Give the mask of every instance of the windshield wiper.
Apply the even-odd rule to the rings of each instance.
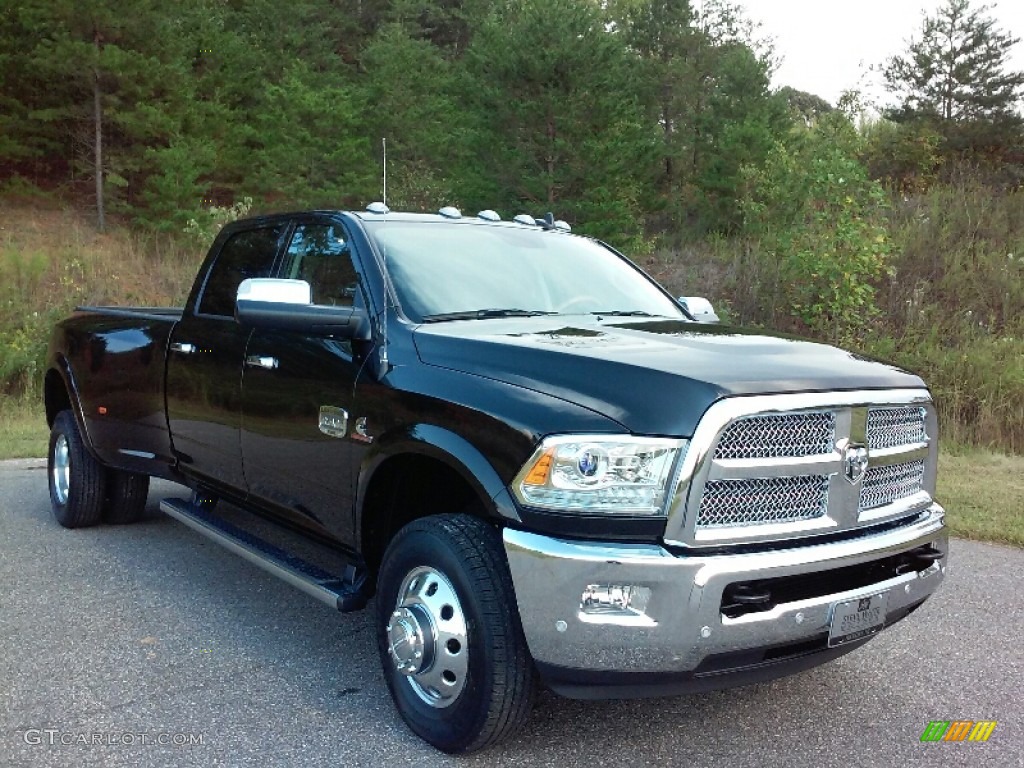
[[[628,316],[651,317],[656,317],[648,312],[641,310],[613,310],[611,311],[593,311],[588,314],[603,316]]]
[[[528,317],[557,314],[550,311],[494,308],[492,309],[484,309],[427,315],[422,318],[423,323],[441,322],[446,321],[514,317]]]

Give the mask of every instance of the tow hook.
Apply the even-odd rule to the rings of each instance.
[[[945,554],[931,545],[926,545],[906,553],[896,569],[897,576],[914,571],[923,571],[942,558]]]
[[[724,591],[722,611],[727,615],[736,610],[743,613],[766,610],[771,607],[771,593],[769,589],[746,583],[731,585]]]

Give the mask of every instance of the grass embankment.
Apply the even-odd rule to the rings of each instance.
[[[972,539],[992,541],[1024,546],[1024,457],[1003,455],[985,451],[969,449],[963,452],[945,452],[940,455],[937,496],[946,508],[951,531],[956,535]]]
[[[202,247],[189,247],[179,238],[135,233],[115,227],[105,234],[98,233],[80,216],[71,212],[0,202],[0,397],[34,396],[40,388],[47,342],[53,323],[78,305],[97,304],[160,306],[176,306],[182,304],[203,256]]]
[[[34,403],[22,398],[8,397],[0,398],[0,459],[29,458],[41,457],[46,455],[48,444],[48,435],[41,398]]]

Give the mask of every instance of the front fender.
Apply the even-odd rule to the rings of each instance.
[[[519,516],[506,486],[495,469],[482,453],[465,438],[443,427],[429,424],[413,424],[399,431],[383,435],[364,456],[359,469],[356,493],[356,509],[361,510],[375,471],[386,461],[394,456],[416,454],[439,460],[457,472],[474,490],[479,498],[489,500],[494,507],[488,511],[508,520],[519,521]],[[357,530],[357,541],[362,534],[362,530]]]

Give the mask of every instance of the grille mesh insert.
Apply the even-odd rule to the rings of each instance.
[[[754,415],[736,420],[723,432],[715,452],[715,459],[742,459],[810,456],[830,453],[833,449],[835,440],[835,413],[828,411],[806,413]]]
[[[925,410],[918,406],[905,406],[907,407],[871,408],[868,413],[867,430],[868,447],[874,450],[892,448],[898,446],[922,443],[926,440]]]
[[[705,485],[697,520],[697,527],[719,527],[793,522],[817,518],[826,515],[829,478],[823,475],[712,481]]]
[[[920,460],[899,464],[869,468],[864,478],[860,496],[860,507],[862,511],[876,508],[914,495],[923,489],[925,461]]]

